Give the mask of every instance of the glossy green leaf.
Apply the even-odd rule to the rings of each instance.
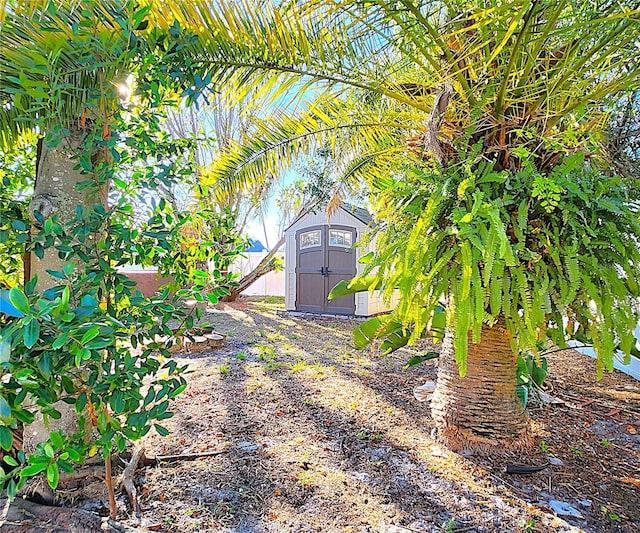
[[[146,395],[145,396],[143,404],[143,407],[146,407],[151,404],[154,400],[156,396],[155,390],[153,388],[149,388]]]
[[[52,344],[52,348],[56,350],[60,348],[69,342],[70,338],[70,337],[68,333],[63,333],[54,340]]]
[[[44,447],[45,455],[50,458],[54,458],[54,452],[53,448],[50,443],[45,443]]]
[[[158,424],[154,424],[154,427],[160,436],[166,436],[170,434],[169,430],[165,428],[165,427]]]
[[[68,308],[70,296],[70,290],[68,285],[66,285],[63,290],[61,295],[61,299],[60,303],[59,308],[60,311],[64,311]]]
[[[400,331],[389,334],[380,345],[381,352],[386,355],[391,353],[407,345],[410,339],[410,334],[404,334]]]
[[[30,305],[28,300],[24,293],[19,289],[14,287],[9,290],[9,299],[12,305],[22,313],[27,314],[31,311]]]
[[[48,466],[48,461],[46,462],[42,462],[30,464],[21,470],[20,475],[23,477],[29,477],[34,476],[46,470]]]
[[[49,486],[53,489],[57,488],[59,481],[59,469],[57,463],[52,463],[47,467],[46,471],[47,481]]]
[[[13,443],[13,436],[11,431],[9,427],[2,425],[4,426],[0,426],[0,447],[6,451],[10,451]]]
[[[78,396],[75,403],[75,409],[77,413],[81,413],[85,408],[87,404],[87,396],[86,392],[81,392]]]
[[[188,386],[187,383],[183,383],[183,384],[179,386],[174,390],[170,392],[169,397],[170,398],[174,398],[179,395],[186,390],[187,386]]]
[[[114,413],[118,415],[124,412],[125,406],[125,399],[124,395],[122,391],[116,391],[110,396],[109,403]]]
[[[25,326],[24,331],[24,342],[25,346],[29,349],[33,347],[38,341],[40,336],[40,324],[37,319],[33,319]]]
[[[7,496],[10,501],[12,500],[16,497],[18,489],[18,485],[14,479],[10,479],[7,484],[6,487]]]
[[[402,329],[402,324],[397,320],[388,316],[374,317],[365,321],[354,330],[354,344],[357,349],[361,349],[372,343],[375,340]]]
[[[548,363],[546,358],[542,357],[541,360],[541,365],[540,367],[534,359],[534,364],[531,372],[531,376],[533,380],[538,386],[542,386],[543,383],[546,378],[547,374],[547,369]]]
[[[330,300],[340,297],[349,295],[374,289],[379,289],[381,285],[379,281],[376,277],[371,276],[363,279],[345,280],[340,281],[333,287],[329,293],[328,298]]]
[[[81,339],[80,344],[84,346],[85,345],[100,334],[100,329],[101,329],[99,325],[94,325],[89,329],[85,332]]]
[[[427,352],[426,354],[412,357],[403,367],[404,371],[411,367],[422,363],[426,361],[434,359],[439,357],[439,352]]]
[[[49,436],[50,439],[53,445],[54,446],[59,449],[63,448],[64,444],[64,439],[61,433],[62,432],[51,432]]]
[[[10,466],[15,467],[19,466],[18,462],[15,458],[10,455],[4,455],[3,460],[6,464]]]
[[[87,343],[85,347],[90,350],[97,350],[102,349],[106,347],[114,345],[114,340],[110,338],[105,339],[98,339],[91,342]]]

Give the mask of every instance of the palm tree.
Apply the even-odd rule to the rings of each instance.
[[[193,29],[196,37],[184,53],[203,68],[202,76],[228,91],[272,93],[274,106],[284,94],[308,104],[304,114],[273,116],[248,144],[228,150],[217,169],[222,179],[252,178],[286,164],[316,138],[331,139],[350,151],[344,173],[369,180],[387,223],[379,237],[379,249],[369,271],[388,294],[399,289],[400,303],[394,314],[412,342],[429,329],[435,310],[445,304],[447,331],[432,412],[443,440],[453,447],[526,446],[530,441],[528,416],[515,397],[515,353],[548,338],[563,346],[568,338],[590,338],[596,347],[599,372],[611,366],[615,348],[631,351],[637,315],[635,311],[638,227],[632,183],[616,176],[602,145],[610,107],[621,94],[639,87],[637,28],[640,14],[634,2],[595,5],[568,0],[462,2],[455,0],[427,4],[407,0],[357,3],[319,0],[255,6],[250,2],[204,2],[161,6],[167,26],[175,22]]]

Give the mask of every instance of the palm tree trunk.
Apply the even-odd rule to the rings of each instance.
[[[469,449],[490,450],[495,447],[510,448],[525,448],[531,446],[530,417],[516,395],[516,361],[503,320],[499,320],[493,327],[483,326],[480,344],[473,344],[470,339],[467,360],[467,372],[464,378],[460,376],[454,353],[452,331],[446,331],[440,356],[437,386],[431,402],[431,410],[440,440],[453,450]]]

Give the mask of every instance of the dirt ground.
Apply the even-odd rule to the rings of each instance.
[[[142,522],[136,520],[122,495],[118,517],[139,530],[179,533],[213,531],[246,532],[547,532],[551,531],[630,532],[640,529],[640,382],[617,372],[597,383],[593,361],[570,350],[549,356],[548,392],[564,403],[532,407],[538,445],[530,454],[493,457],[451,453],[433,441],[429,402],[419,403],[411,394],[414,387],[436,377],[433,363],[402,370],[407,359],[426,348],[404,349],[386,358],[349,348],[354,321],[324,317],[296,317],[283,315],[281,298],[252,299],[208,310],[206,317],[217,331],[228,336],[225,346],[217,350],[177,356],[192,367],[188,390],[174,401],[175,417],[167,421],[171,436],[148,435],[144,442],[147,455],[220,452],[213,456],[138,469],[137,481],[142,509]],[[549,468],[531,475],[506,474],[506,465],[540,465],[550,462]]]

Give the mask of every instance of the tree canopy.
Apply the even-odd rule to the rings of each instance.
[[[596,346],[600,368],[611,367],[614,349],[631,350],[636,317],[637,226],[635,180],[618,174],[605,145],[610,115],[618,98],[638,88],[640,75],[636,29],[640,14],[633,2],[598,5],[581,1],[451,2],[421,4],[405,0],[393,3],[315,1],[265,5],[258,12],[245,2],[164,6],[164,18],[207,30],[197,36],[188,53],[202,62],[206,77],[229,92],[270,94],[273,103],[284,94],[306,95],[306,111],[272,116],[250,143],[230,149],[216,170],[223,176],[248,178],[288,163],[293,155],[319,138],[343,144],[344,174],[368,180],[380,202],[380,218],[390,220],[383,230],[380,251],[370,267],[389,295],[399,288],[402,299],[396,315],[419,337],[443,295],[448,295],[448,324],[455,329],[459,363],[464,367],[468,330],[477,342],[481,324],[503,313],[519,350],[547,335],[561,345],[567,337],[587,339]]]

